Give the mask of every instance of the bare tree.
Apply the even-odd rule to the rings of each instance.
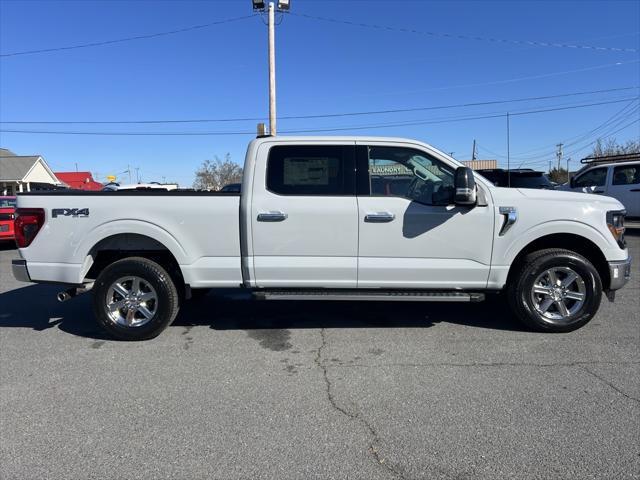
[[[640,153],[640,142],[636,140],[629,140],[623,144],[618,144],[615,138],[609,138],[605,139],[598,139],[590,156],[598,157],[623,154]]]
[[[223,161],[215,155],[214,160],[205,160],[195,174],[196,179],[193,185],[195,189],[215,190],[219,190],[224,186],[231,183],[240,183],[242,178],[243,170],[241,166],[231,161],[231,155],[227,153]]]

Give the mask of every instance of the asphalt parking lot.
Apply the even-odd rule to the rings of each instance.
[[[254,302],[235,297],[212,296],[184,307],[175,324],[155,340],[137,343],[111,342],[93,324],[87,294],[60,305],[55,299],[56,286],[18,284],[9,273],[15,250],[0,246],[0,479],[64,478],[297,479],[322,478],[378,479],[569,478],[640,478],[640,301],[639,282],[640,236],[631,234],[627,237],[634,258],[633,279],[612,304],[604,300],[598,316],[585,328],[569,334],[542,334],[525,331],[511,318],[500,298],[476,305],[450,304]]]

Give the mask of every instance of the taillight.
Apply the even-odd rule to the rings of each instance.
[[[29,246],[41,228],[44,223],[45,217],[44,209],[38,208],[19,208],[15,210],[14,230],[16,243],[19,248],[24,248]]]

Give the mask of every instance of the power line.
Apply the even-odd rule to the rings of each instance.
[[[476,113],[468,113],[438,117],[416,118],[408,120],[396,121],[384,121],[382,126],[402,126],[421,125],[427,123],[440,123],[440,121],[460,121],[470,119],[477,119],[479,114],[483,118],[497,118],[506,114],[506,110],[495,110]],[[360,129],[364,129],[368,127],[376,127],[380,121],[373,123],[350,125],[336,125],[336,127],[347,129],[354,127]],[[586,100],[577,101],[550,104],[543,107],[547,108],[566,106],[583,105]],[[595,98],[590,100],[590,103],[604,101],[624,100],[632,97],[614,98]]]
[[[592,141],[585,145],[564,153],[565,155],[569,156],[574,155],[582,150],[591,146],[595,144],[599,140],[597,139]],[[618,133],[639,122],[640,122],[640,118],[636,118],[636,119],[626,124],[612,132],[607,135],[614,135]],[[534,165],[548,162],[548,159],[543,159],[533,162],[528,162],[527,165]]]
[[[460,88],[465,88],[492,85],[499,85],[529,80],[533,80],[552,77],[574,73],[580,73],[625,65],[634,64],[640,62],[640,59],[621,62],[617,62],[580,68],[546,73],[514,78],[475,83],[451,85],[406,91],[398,91],[383,93],[376,93],[377,97],[383,96],[400,95],[448,90]]]
[[[439,120],[409,121],[401,123],[358,126],[300,130],[290,130],[284,133],[301,133],[328,132],[371,129],[396,127],[405,126],[413,126],[456,122],[463,121],[498,118],[505,117],[506,112],[476,116],[469,116]],[[624,102],[630,100],[630,98],[616,100],[561,107],[533,110],[514,112],[509,112],[509,116],[519,116],[531,114],[542,113],[594,106]]]
[[[33,54],[46,53],[68,50],[93,47],[125,42],[146,39],[154,38],[186,32],[206,28],[217,25],[233,22],[250,18],[255,16],[254,14],[230,18],[209,23],[191,26],[173,30],[142,35],[133,36],[117,39],[60,47],[24,51],[0,54],[0,57],[8,57]]]
[[[555,42],[550,42],[523,40],[502,39],[493,37],[487,37],[420,30],[410,28],[396,27],[365,23],[326,17],[291,12],[288,14],[310,19],[374,29],[416,34],[425,35],[442,38],[468,40],[507,44],[513,44],[529,46],[583,49],[599,51],[630,52],[638,52],[638,49],[632,48],[605,47],[577,44],[570,44]]]
[[[23,130],[12,130],[0,129],[0,133],[15,133],[48,134],[73,135],[93,135],[116,136],[210,136],[233,135],[252,135],[256,132],[250,131],[240,131],[234,132],[230,131],[206,132],[88,132],[66,131],[45,131]],[[504,117],[507,112],[493,114],[444,119],[440,120],[412,121],[402,123],[369,125],[342,127],[334,127],[307,129],[290,130],[283,132],[288,134],[301,133],[326,132],[384,128],[444,123]],[[520,116],[524,115],[566,110],[624,102],[640,97],[634,97],[615,100],[560,107],[522,111],[510,112],[510,116]]]
[[[483,106],[500,104],[553,99],[566,97],[631,90],[640,88],[640,86],[630,86],[608,89],[565,93],[561,94],[490,101],[436,106],[410,108],[338,113],[280,116],[280,120],[331,118],[388,114],[447,109]],[[152,120],[82,121],[0,121],[0,124],[159,124],[182,123],[219,123],[226,122],[259,121],[264,117],[245,117],[240,118],[196,119],[174,119]]]
[[[584,139],[588,138],[598,131],[612,126],[614,129],[620,122],[624,121],[638,110],[638,106],[627,111],[638,99],[633,99],[626,105],[622,109],[618,111],[604,122],[596,127],[586,132],[570,137],[563,139],[562,142],[567,146],[571,146],[578,143]],[[511,156],[520,160],[525,160],[538,158],[544,156],[555,154],[555,143],[534,148]],[[506,155],[495,152],[479,144],[478,148],[485,151],[490,154],[502,158],[506,158]],[[533,156],[526,156],[528,154],[542,150],[547,150],[546,152],[537,154]],[[606,133],[598,135],[607,135]]]
[[[575,147],[572,151],[564,152],[569,156],[576,152],[581,150],[592,144],[594,142],[589,140],[599,131],[596,136],[599,138],[605,138],[615,133],[615,129],[630,118],[632,118],[640,109],[638,106],[626,112],[621,111],[615,115],[598,127],[582,135],[575,137],[570,137],[573,141],[565,144],[565,147],[577,146],[587,140],[586,144]],[[526,158],[524,160],[530,160],[541,157],[541,156],[546,158],[555,154],[554,150],[546,152],[546,153]],[[630,102],[623,110],[629,107],[634,102]]]

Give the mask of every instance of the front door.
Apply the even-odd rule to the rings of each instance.
[[[358,169],[359,239],[358,288],[472,289],[486,287],[490,268],[494,222],[493,209],[487,206],[461,207],[453,204],[455,166],[416,146],[389,146],[370,142],[358,148]]]
[[[581,174],[572,182],[571,189],[578,192],[602,194],[606,192],[607,179],[609,170],[609,168],[605,166],[606,167],[599,167],[590,169]]]
[[[640,217],[640,163],[615,166],[613,169],[612,181],[607,190],[607,195],[615,198],[623,204],[627,212],[627,216],[632,217]]]
[[[274,143],[263,143],[258,152],[254,175],[251,228],[254,278],[257,287],[316,287],[355,288],[357,283],[358,214],[355,192],[355,151],[354,142],[341,145],[337,143],[296,145]],[[259,179],[267,179],[264,184]]]

